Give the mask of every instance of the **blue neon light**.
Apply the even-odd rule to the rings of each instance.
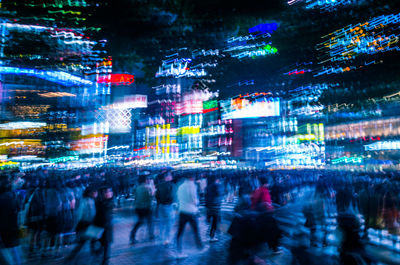
[[[265,24],[260,24],[254,27],[250,28],[249,29],[249,33],[261,32],[264,33],[272,33],[272,32],[277,30],[278,26],[278,24],[276,23],[269,23]]]
[[[0,74],[8,74],[25,75],[37,77],[48,81],[60,84],[66,86],[76,86],[89,85],[93,85],[92,81],[84,79],[80,77],[72,75],[66,72],[58,71],[52,71],[32,69],[25,68],[11,67],[6,67],[0,66]]]

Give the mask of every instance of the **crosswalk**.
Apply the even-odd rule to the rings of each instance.
[[[221,206],[221,212],[227,213],[231,213],[233,212],[238,201],[238,197],[236,196],[235,196],[230,199],[229,200],[225,199],[222,201]],[[121,205],[125,205],[123,206],[129,205],[133,205],[134,203],[134,199],[132,195],[130,198],[127,198],[121,199]],[[200,210],[204,210],[205,208],[205,200],[202,196],[202,198],[200,198],[200,204],[199,206]],[[156,202],[153,203],[156,204]]]
[[[231,213],[233,212],[238,201],[238,197],[235,196],[230,199],[231,200],[224,199],[221,204],[221,212],[224,213]],[[206,209],[205,208],[205,200],[206,199],[202,198],[200,200],[200,210]]]

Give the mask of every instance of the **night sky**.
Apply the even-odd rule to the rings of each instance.
[[[248,35],[248,29],[262,23],[278,23],[279,27],[270,39],[278,50],[277,54],[254,59],[250,58],[240,60],[227,56],[218,60],[218,67],[212,70],[212,77],[217,82],[209,85],[212,90],[219,90],[222,97],[232,96],[249,92],[271,91],[281,93],[300,86],[325,82],[339,84],[338,88],[325,95],[326,103],[351,101],[368,98],[382,93],[382,88],[377,89],[375,84],[383,84],[388,94],[398,85],[399,54],[395,52],[388,52],[368,57],[366,60],[374,60],[380,63],[359,70],[341,74],[315,77],[310,73],[288,77],[284,73],[309,64],[316,68],[321,58],[315,46],[322,41],[321,37],[347,25],[361,23],[379,15],[400,13],[400,0],[352,0],[352,5],[341,7],[331,12],[306,9],[302,2],[289,6],[285,0],[238,0],[234,1],[218,0],[103,0],[95,7],[90,7],[90,13],[86,22],[88,26],[101,27],[101,30],[93,34],[93,39],[107,39],[109,44],[107,48],[112,56],[114,72],[134,74],[137,92],[147,93],[152,86],[160,84],[162,80],[153,77],[165,56],[185,47],[189,50],[200,49],[225,49],[227,38]],[[32,16],[43,11],[29,7],[18,11],[20,17]],[[254,80],[254,86],[236,86],[239,81]],[[95,3],[99,1],[86,0]]]

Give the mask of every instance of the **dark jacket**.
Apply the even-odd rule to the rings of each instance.
[[[12,192],[5,192],[0,194],[0,241],[1,247],[5,247],[7,248],[14,247],[19,245],[18,234],[19,236],[18,213],[18,206],[15,194]]]
[[[28,207],[27,219],[28,225],[29,227],[34,228],[36,227],[35,224],[44,220],[45,212],[45,197],[44,193],[45,193],[43,189],[36,189],[31,196],[32,196],[31,200]]]
[[[96,226],[104,228],[104,232],[101,241],[105,243],[106,242],[112,242],[113,237],[112,228],[112,216],[114,204],[113,199],[108,199],[110,200],[101,200],[97,201],[96,206],[96,215],[93,224]]]
[[[156,195],[157,203],[159,204],[168,205],[173,203],[174,201],[175,186],[174,185],[171,181],[166,181],[157,185],[156,190]]]
[[[114,205],[113,200],[114,199],[111,199],[107,200],[98,200],[96,203],[96,215],[94,221],[94,225],[105,228],[107,227],[111,227],[112,225],[112,213]]]
[[[135,195],[135,207],[138,209],[151,209],[153,198],[151,191],[151,189],[145,184],[141,184],[136,188]]]
[[[206,205],[207,209],[213,211],[213,212],[217,212],[220,210],[222,201],[222,197],[223,193],[222,192],[222,187],[221,185],[216,183],[211,183],[213,184],[209,184],[206,189]]]

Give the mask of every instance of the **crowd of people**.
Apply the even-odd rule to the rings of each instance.
[[[307,190],[311,192],[307,198],[302,198],[303,203],[301,210],[305,220],[304,227],[309,230],[309,241],[305,247],[315,247],[319,244],[316,234],[323,231],[322,247],[327,246],[326,218],[334,216],[344,236],[340,246],[340,259],[343,264],[358,264],[360,259],[368,262],[372,260],[364,250],[363,239],[367,241],[369,228],[389,231],[395,245],[400,231],[400,196],[400,183],[394,174],[360,174],[311,170],[301,171],[239,170],[235,171],[207,170],[184,170],[176,171],[168,169],[150,170],[116,167],[101,167],[66,171],[39,169],[27,172],[13,171],[2,171],[0,178],[0,234],[0,264],[20,264],[39,255],[47,258],[64,259],[67,264],[73,264],[82,248],[87,242],[92,253],[100,257],[103,265],[109,263],[113,238],[113,209],[120,204],[122,198],[133,198],[133,207],[137,217],[130,234],[130,243],[133,247],[138,243],[137,232],[143,225],[147,226],[149,240],[156,240],[167,246],[174,245],[177,257],[183,259],[186,255],[182,248],[182,238],[187,222],[192,229],[196,246],[201,251],[206,243],[200,235],[199,217],[202,212],[199,205],[204,202],[204,215],[209,223],[208,242],[212,243],[218,241],[219,225],[222,219],[221,208],[222,202],[235,203],[234,212],[228,232],[232,238],[229,251],[231,264],[244,259],[252,261],[256,258],[252,249],[266,242],[274,256],[281,253],[283,232],[275,216],[275,211],[293,202]],[[293,250],[294,264],[304,264],[296,253],[297,246]],[[61,249],[63,245],[74,245],[67,255]],[[156,230],[154,219],[155,213],[159,221]],[[21,239],[30,246],[21,248]],[[363,231],[358,215],[363,217]],[[176,222],[177,228],[175,234],[173,227]]]

